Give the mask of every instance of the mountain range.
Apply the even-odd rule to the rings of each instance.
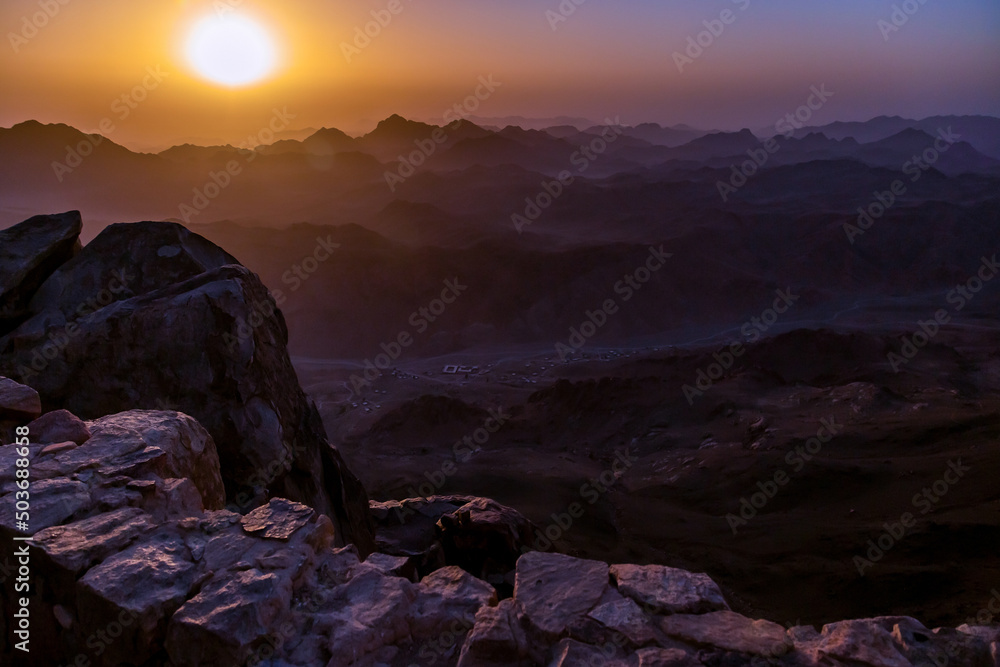
[[[366,225],[399,240],[413,239],[414,230],[384,222],[401,201],[439,208],[438,235],[421,238],[433,242],[510,237],[514,231],[509,219],[538,194],[542,184],[568,170],[575,180],[573,201],[559,200],[545,213],[546,223],[533,226],[531,233],[562,237],[585,233],[626,240],[661,227],[664,209],[645,192],[623,204],[607,196],[611,185],[662,191],[683,186],[693,202],[702,202],[721,212],[751,201],[760,188],[747,188],[731,202],[713,201],[717,183],[730,181],[732,165],[742,165],[767,137],[750,131],[709,133],[688,128],[665,128],[652,124],[621,128],[615,142],[600,140],[600,126],[581,131],[565,125],[538,131],[511,126],[493,131],[463,120],[443,128],[391,116],[366,135],[355,138],[333,128],[321,128],[303,140],[283,139],[266,146],[176,146],[156,154],[134,153],[108,137],[86,134],[72,127],[28,121],[0,131],[0,198],[0,226],[8,226],[41,208],[87,208],[89,224],[150,217],[194,223],[229,220],[251,225],[282,226],[298,222]],[[836,174],[840,162],[852,162],[859,177],[879,168],[899,171],[910,158],[933,146],[938,132],[948,129],[961,138],[933,167],[947,176],[1000,174],[1000,119],[983,117],[941,117],[914,121],[881,117],[862,124],[838,124],[799,130],[794,137],[775,139],[781,148],[754,179],[759,183],[781,166],[799,165]],[[584,160],[580,149],[593,145],[602,152]],[[211,175],[227,184],[217,192]],[[83,235],[88,239],[100,230],[87,228]],[[225,179],[227,165],[239,173]]]

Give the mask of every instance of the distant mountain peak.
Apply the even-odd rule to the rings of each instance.
[[[14,125],[8,130],[15,132],[22,133],[31,133],[35,134],[43,132],[61,132],[59,133],[72,132],[78,134],[88,134],[74,127],[64,123],[52,123],[46,124],[33,119],[30,119]]]
[[[32,119],[30,119],[13,125],[11,129],[15,129],[19,128],[23,129],[27,129],[39,127],[43,127],[43,124],[39,121]]]
[[[879,141],[872,142],[873,145],[885,147],[894,146],[911,146],[916,147],[924,145],[929,145],[934,141],[934,137],[920,128],[908,127]]]
[[[327,137],[331,136],[344,137],[348,137],[349,135],[337,128],[331,127],[322,127],[315,131],[310,137],[322,136]]]
[[[16,124],[9,128],[0,128],[0,135],[17,144],[24,143],[37,150],[60,150],[67,146],[75,146],[82,142],[86,141],[92,144],[94,149],[102,152],[115,151],[133,152],[97,132],[88,132],[63,123],[44,123],[31,119]]]
[[[918,128],[908,127],[889,137],[889,139],[896,138],[918,138],[931,137],[928,133]]]
[[[393,114],[378,124],[375,131],[382,131],[408,128],[416,126],[423,126],[427,124],[407,119],[398,114]]]
[[[693,140],[690,144],[709,146],[738,146],[751,142],[755,143],[759,141],[751,130],[745,128],[735,132],[718,132],[710,133]]]

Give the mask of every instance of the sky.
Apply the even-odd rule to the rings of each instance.
[[[806,102],[812,86],[825,86],[834,95],[815,115],[814,124],[892,114],[918,118],[940,114],[1000,114],[1000,2],[993,0],[485,0],[5,0],[0,6],[4,43],[0,45],[0,127],[30,119],[64,123],[95,132],[103,119],[113,120],[113,140],[135,149],[160,148],[183,141],[236,143],[268,126],[278,109],[290,129],[331,126],[358,135],[393,113],[442,125],[445,112],[455,106],[481,117],[509,116],[611,118],[630,125],[653,122],[729,130],[768,127]],[[207,79],[204,62],[192,64],[188,48],[195,25],[206,17],[240,17],[263,26],[276,59],[263,79],[236,87]],[[481,89],[481,77],[495,84]]]

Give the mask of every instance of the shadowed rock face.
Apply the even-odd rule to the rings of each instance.
[[[92,435],[84,422],[68,411],[64,410],[58,410],[45,414],[28,425],[29,431],[38,442],[48,444],[53,444],[71,442],[78,445],[87,441]]]
[[[238,260],[214,244],[177,223],[157,222],[113,224],[107,227],[77,255],[54,271],[31,298],[30,308],[33,318],[43,317],[46,326],[61,324],[97,310],[113,301],[123,300],[164,288],[225,265],[239,264]]]
[[[445,565],[455,565],[493,584],[504,598],[509,596],[513,583],[510,576],[519,557],[527,550],[537,528],[517,511],[487,498],[459,495],[438,495],[425,498],[413,498],[401,501],[370,502],[371,512],[376,524],[376,546],[380,552],[403,558],[421,576]]]
[[[41,414],[41,401],[37,392],[30,387],[18,383],[6,378],[0,377],[0,444],[15,442],[16,428],[37,417]]]
[[[244,267],[232,265],[201,274],[186,281],[102,308],[91,317],[68,342],[61,356],[32,380],[48,405],[62,407],[87,419],[134,406],[144,408],[171,407],[196,417],[212,434],[220,454],[229,505],[244,512],[275,495],[301,501],[334,518],[339,541],[358,543],[360,550],[369,551],[367,496],[325,439],[323,428],[314,408],[299,386],[285,347],[285,325],[265,287]],[[11,356],[28,364],[27,350]]]
[[[338,545],[354,543],[364,555],[373,550],[373,531],[366,492],[328,441],[318,413],[299,385],[287,351],[287,331],[283,317],[260,280],[219,247],[173,223],[138,223],[112,226],[52,275],[31,298],[32,317],[0,342],[0,371],[38,390],[47,409],[64,408],[86,420],[130,409],[178,409],[196,418],[211,434],[218,448],[229,508],[244,513],[276,495],[307,504],[333,519]]]
[[[58,215],[44,215],[36,216],[20,224],[0,232],[0,335],[5,333],[27,314],[29,302],[37,289],[57,268],[72,258],[80,248],[79,236],[82,229],[82,220],[78,210]]]
[[[31,388],[13,381],[8,378],[0,378],[0,419],[9,420],[18,420],[33,419],[41,415],[41,405],[40,398],[37,392]]]

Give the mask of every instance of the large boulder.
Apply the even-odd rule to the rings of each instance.
[[[454,511],[441,515],[436,524],[438,538],[442,545],[446,561],[451,565],[457,565],[477,576],[498,586],[503,585],[508,574],[514,571],[518,560],[531,540],[535,529],[532,523],[517,511],[487,498],[474,498]]]
[[[44,444],[71,442],[79,445],[87,441],[91,436],[89,429],[84,422],[67,410],[55,410],[40,417],[27,425],[33,441]]]
[[[10,422],[20,424],[33,420],[41,414],[41,402],[39,394],[32,388],[5,377],[0,377],[0,422]]]
[[[82,220],[78,210],[58,215],[41,215],[33,217],[15,226],[0,232],[0,335],[4,334],[28,314],[28,305],[38,288],[62,265],[71,259],[80,248],[79,238],[82,228]]]
[[[16,382],[8,378],[0,377],[0,444],[15,442],[17,437],[17,429],[40,415],[42,409],[40,397],[34,389]]]
[[[419,575],[424,576],[446,565],[443,547],[438,538],[436,524],[441,516],[453,512],[471,500],[470,496],[448,496],[408,499],[400,501],[370,501],[370,512],[376,527],[376,546],[379,552],[408,559]]]
[[[221,509],[224,503],[224,493],[215,446],[208,432],[191,417],[175,412],[129,411],[97,420],[88,424],[92,436],[81,446],[71,443],[61,447],[32,442],[28,447],[31,464],[31,532],[125,507],[141,508],[163,520],[170,517],[187,516],[204,508]],[[17,447],[7,446],[0,449],[0,531],[20,532],[15,524]]]
[[[504,598],[510,596],[513,585],[513,573],[518,559],[527,549],[536,527],[517,511],[488,498],[463,495],[439,495],[426,498],[411,498],[400,501],[370,502],[371,513],[376,524],[376,541],[379,551],[409,559],[410,565],[424,576],[445,565],[455,565],[494,585]]]
[[[339,544],[355,543],[364,554],[375,548],[366,492],[327,439],[318,412],[301,388],[287,352],[287,327],[271,295],[255,274],[236,264],[234,258],[201,237],[169,222],[110,226],[40,287],[30,306],[34,316],[0,342],[0,371],[38,389],[46,409],[64,408],[86,420],[134,408],[179,410],[196,418],[211,434],[217,447],[230,510],[244,513],[275,496],[308,504],[333,519]]]
[[[225,499],[221,479],[220,464],[212,438],[199,423],[187,415],[175,412],[129,411],[90,422],[91,436],[82,447],[64,455],[66,459],[81,461],[96,459],[111,476],[125,474],[134,479],[142,479],[140,471],[147,469],[154,471],[163,478],[190,479],[198,489],[207,509],[221,509]],[[132,456],[124,455],[124,451],[135,452]],[[102,450],[114,451],[114,454],[104,454]]]
[[[112,303],[155,291],[223,266],[239,263],[237,259],[208,240],[178,224],[165,222],[116,223],[107,227],[79,253],[60,267],[37,289],[30,303],[33,322],[29,327],[62,325],[93,313]]]

